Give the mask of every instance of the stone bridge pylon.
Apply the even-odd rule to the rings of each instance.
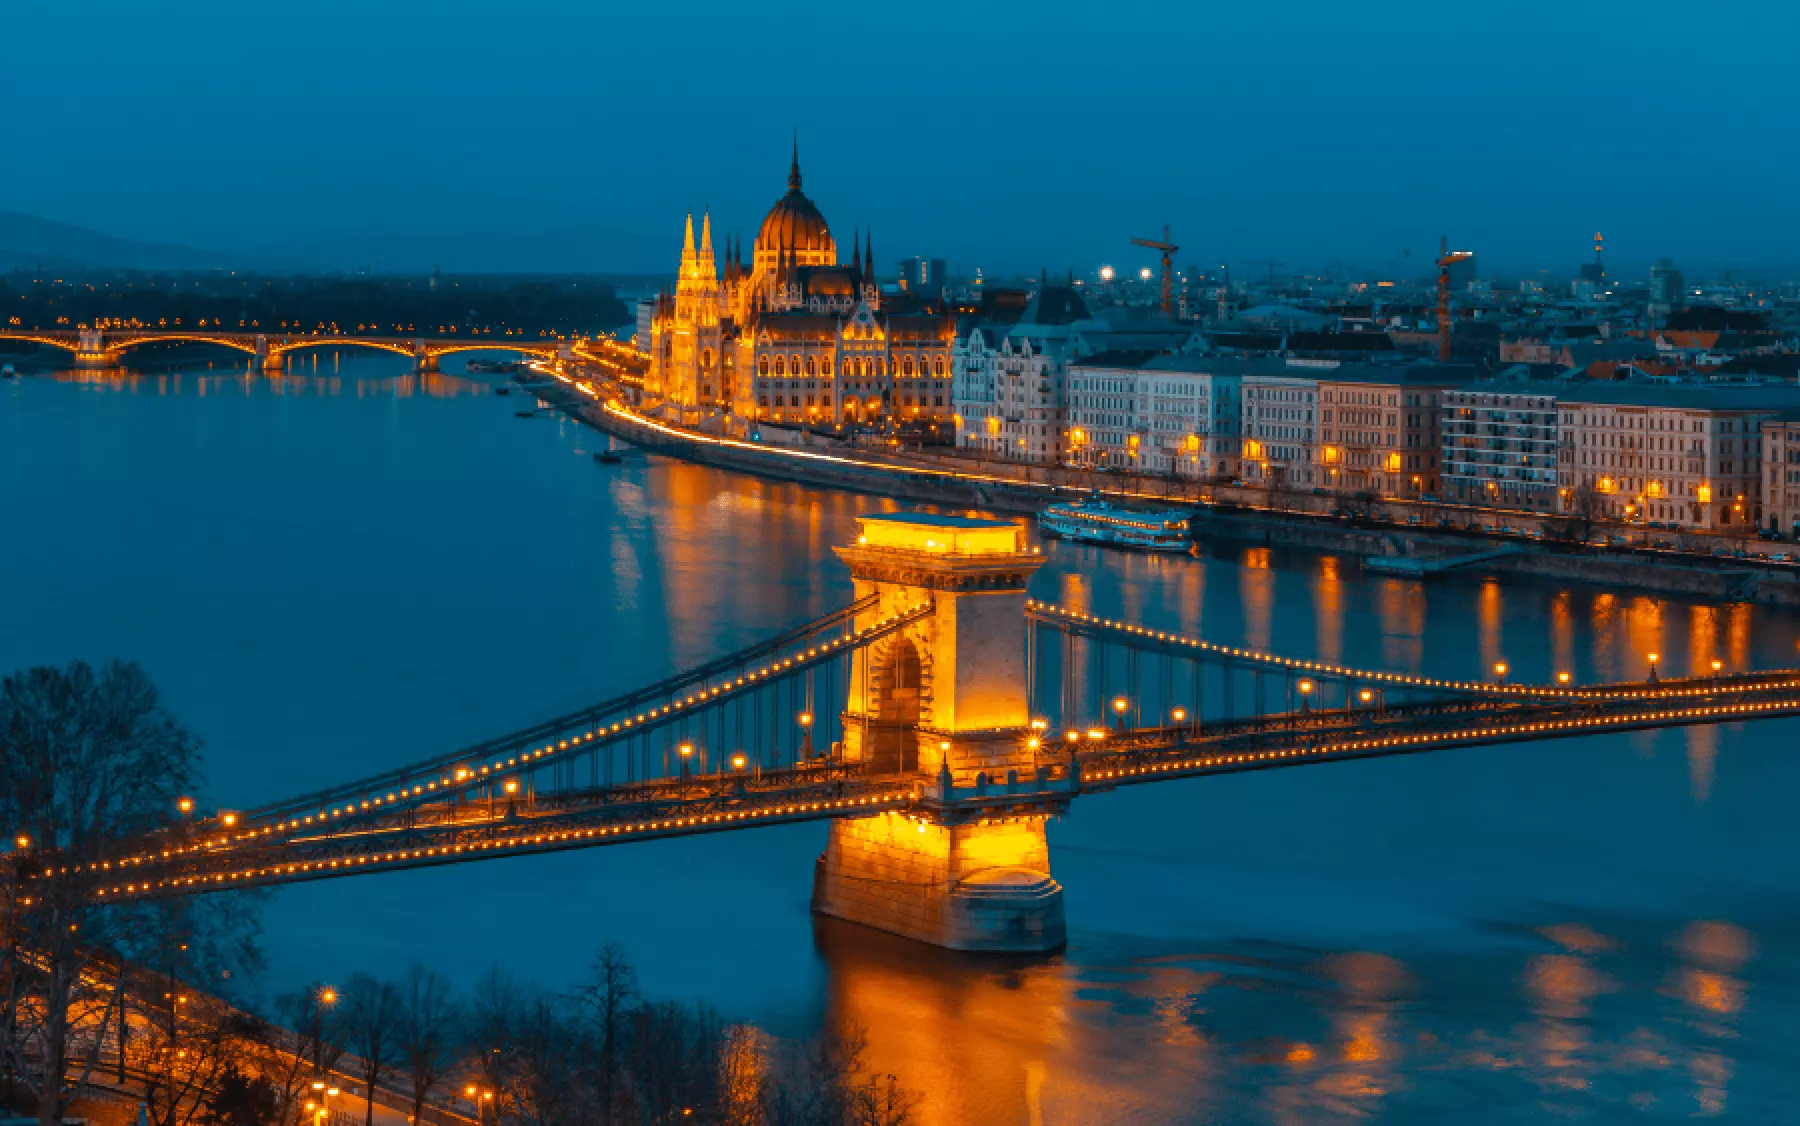
[[[911,513],[862,517],[858,543],[836,549],[851,569],[856,600],[878,596],[864,616],[871,622],[930,603],[930,614],[854,656],[844,717],[844,757],[880,774],[915,774],[924,799],[915,811],[833,820],[828,846],[817,862],[813,907],[820,912],[955,950],[1044,951],[1061,947],[1066,939],[1061,887],[1051,876],[1044,823],[1065,808],[1078,778],[1052,779],[1028,713],[1025,606],[1026,585],[1043,558],[1026,545],[1023,529],[1009,522]]]

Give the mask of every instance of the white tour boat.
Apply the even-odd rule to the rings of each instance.
[[[1047,534],[1073,541],[1162,552],[1187,552],[1191,545],[1188,514],[1177,510],[1151,512],[1120,508],[1100,499],[1086,499],[1076,502],[1048,506],[1039,517],[1039,526]]]

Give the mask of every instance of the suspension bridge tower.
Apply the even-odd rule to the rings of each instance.
[[[869,622],[931,605],[916,623],[855,654],[844,718],[844,757],[877,774],[913,775],[924,800],[915,811],[836,820],[815,872],[814,910],[937,945],[962,950],[1037,952],[1061,947],[1066,940],[1061,887],[1050,875],[1044,823],[1065,808],[1076,778],[1054,781],[1028,714],[1024,608],[1026,585],[1042,561],[1017,525],[1002,521],[910,513],[862,517],[858,543],[836,549],[851,569],[857,601],[877,596],[863,615]]]

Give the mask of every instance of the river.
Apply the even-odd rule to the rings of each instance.
[[[1083,798],[1049,832],[1071,930],[1067,953],[1047,960],[958,957],[810,916],[807,896],[824,826],[797,826],[302,885],[273,895],[267,914],[265,996],[362,970],[397,976],[415,958],[469,982],[492,965],[551,989],[566,987],[608,937],[627,947],[651,996],[702,1000],[781,1035],[803,1035],[833,1013],[865,1025],[875,1065],[923,1093],[922,1123],[1636,1122],[1702,1116],[1737,1122],[1789,1121],[1799,1088],[1800,722],[1781,721],[1489,748],[1172,783]],[[407,375],[399,358],[345,353],[272,379],[219,368],[124,377],[65,374],[0,383],[0,668],[119,656],[144,663],[176,713],[206,740],[210,796],[245,806],[445,750],[613,694],[844,603],[849,581],[831,551],[882,500],[739,477],[655,458],[596,465],[597,436],[561,419],[523,419],[480,378]],[[1162,560],[1047,542],[1035,595],[1224,642],[1361,665],[1473,677],[1503,658],[1520,679],[1642,677],[1652,651],[1672,674],[1722,658],[1733,668],[1799,665],[1800,618],[1775,611],[1472,576],[1426,584],[1361,578],[1354,560],[1236,548]]]

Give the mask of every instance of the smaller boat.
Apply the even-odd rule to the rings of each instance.
[[[594,454],[594,459],[597,463],[606,464],[618,464],[622,462],[622,456],[620,452],[611,449],[599,451]]]
[[[0,368],[0,378],[16,378],[17,374],[14,365],[9,363]]]
[[[521,418],[531,418],[536,417],[537,413],[535,410],[517,410],[514,417]]]
[[[1075,502],[1050,506],[1039,516],[1039,526],[1047,534],[1072,541],[1169,553],[1187,552],[1191,543],[1188,514],[1177,510],[1151,512],[1122,508],[1095,497]]]
[[[493,394],[500,396],[506,396],[510,394],[510,388],[503,386],[498,386],[493,389]]]

